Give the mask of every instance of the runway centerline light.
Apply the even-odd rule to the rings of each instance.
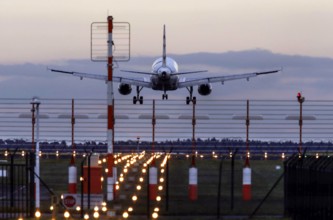
[[[129,216],[128,212],[124,212],[122,215],[123,218],[128,218]]]
[[[93,213],[93,217],[96,219],[99,218],[99,213],[97,211]]]
[[[70,213],[66,210],[64,213],[64,216],[67,220],[70,216]]]
[[[41,216],[41,214],[40,210],[36,210],[35,215],[36,218],[40,218]]]
[[[157,219],[158,217],[158,213],[154,212],[152,215],[153,220],[154,219]]]

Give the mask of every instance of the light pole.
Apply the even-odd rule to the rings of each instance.
[[[303,111],[302,106],[303,108],[303,103],[305,100],[305,96],[304,98],[300,92],[297,95],[297,99],[299,103],[300,108],[299,119],[299,150],[298,148],[299,152],[299,155],[302,155],[302,134],[303,118]]]
[[[35,145],[33,144],[33,147],[35,147],[35,157],[36,157],[34,173],[35,171],[35,179],[34,177],[35,183],[35,200],[36,212],[39,211],[40,207],[40,179],[39,181],[40,174],[40,170],[39,151],[40,151],[39,144],[39,109],[40,101],[38,97],[33,97],[31,102],[32,106],[32,130],[33,128],[32,135],[32,143],[36,143]],[[36,134],[36,137],[34,137],[34,133],[37,133]],[[35,113],[36,111],[36,115],[35,117]],[[35,128],[36,130],[36,132],[35,132]]]

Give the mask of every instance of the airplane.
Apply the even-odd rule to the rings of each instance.
[[[178,65],[176,61],[166,55],[166,35],[165,24],[163,30],[163,53],[161,57],[154,61],[151,72],[146,72],[126,70],[120,70],[123,72],[145,75],[149,77],[136,78],[113,76],[113,82],[118,82],[119,84],[118,90],[121,95],[129,95],[132,90],[132,85],[136,87],[136,96],[133,97],[133,104],[139,103],[143,105],[143,96],[140,96],[140,93],[143,88],[150,88],[148,89],[163,91],[162,99],[168,99],[167,91],[171,91],[184,88],[188,90],[189,94],[186,98],[186,104],[193,102],[195,105],[196,98],[193,94],[193,87],[198,85],[198,93],[203,96],[209,95],[212,91],[211,83],[221,82],[222,84],[226,81],[242,79],[247,79],[261,75],[276,73],[282,70],[275,70],[259,72],[231,75],[208,77],[201,77],[193,78],[179,77],[188,74],[207,72],[207,70],[180,72],[178,70]],[[107,81],[107,76],[105,75],[85,73],[69,71],[65,71],[53,69],[48,69],[51,71],[74,75],[81,78],[89,78]]]

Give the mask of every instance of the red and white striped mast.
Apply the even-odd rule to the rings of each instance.
[[[108,19],[108,57],[107,62],[108,60],[107,67],[108,72],[107,83],[107,105],[108,103],[107,112],[108,117],[107,128],[107,165],[108,169],[107,180],[107,201],[113,201],[114,197],[115,175],[114,177],[115,172],[113,151],[114,137],[114,110],[113,103],[114,105],[113,82],[113,56],[112,49],[113,41],[112,37],[113,27],[113,16],[108,16],[107,21]]]
[[[74,99],[72,99],[72,108],[71,121],[72,133],[72,137],[71,142],[72,140],[72,155],[70,161],[70,163],[68,169],[68,193],[75,194],[77,193],[77,168],[75,164],[75,152],[74,133],[75,119],[74,110]]]

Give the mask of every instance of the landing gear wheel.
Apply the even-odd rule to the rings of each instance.
[[[188,106],[190,102],[190,98],[188,97],[186,97],[186,103]]]
[[[168,95],[166,94],[162,94],[162,100],[166,99],[167,101],[168,99]]]
[[[136,104],[138,102],[141,104],[143,104],[143,96],[140,96],[140,93],[143,87],[141,87],[137,86],[136,89],[136,96],[133,97],[133,104]]]
[[[192,101],[195,106],[196,102],[196,97],[194,96],[192,100]]]

